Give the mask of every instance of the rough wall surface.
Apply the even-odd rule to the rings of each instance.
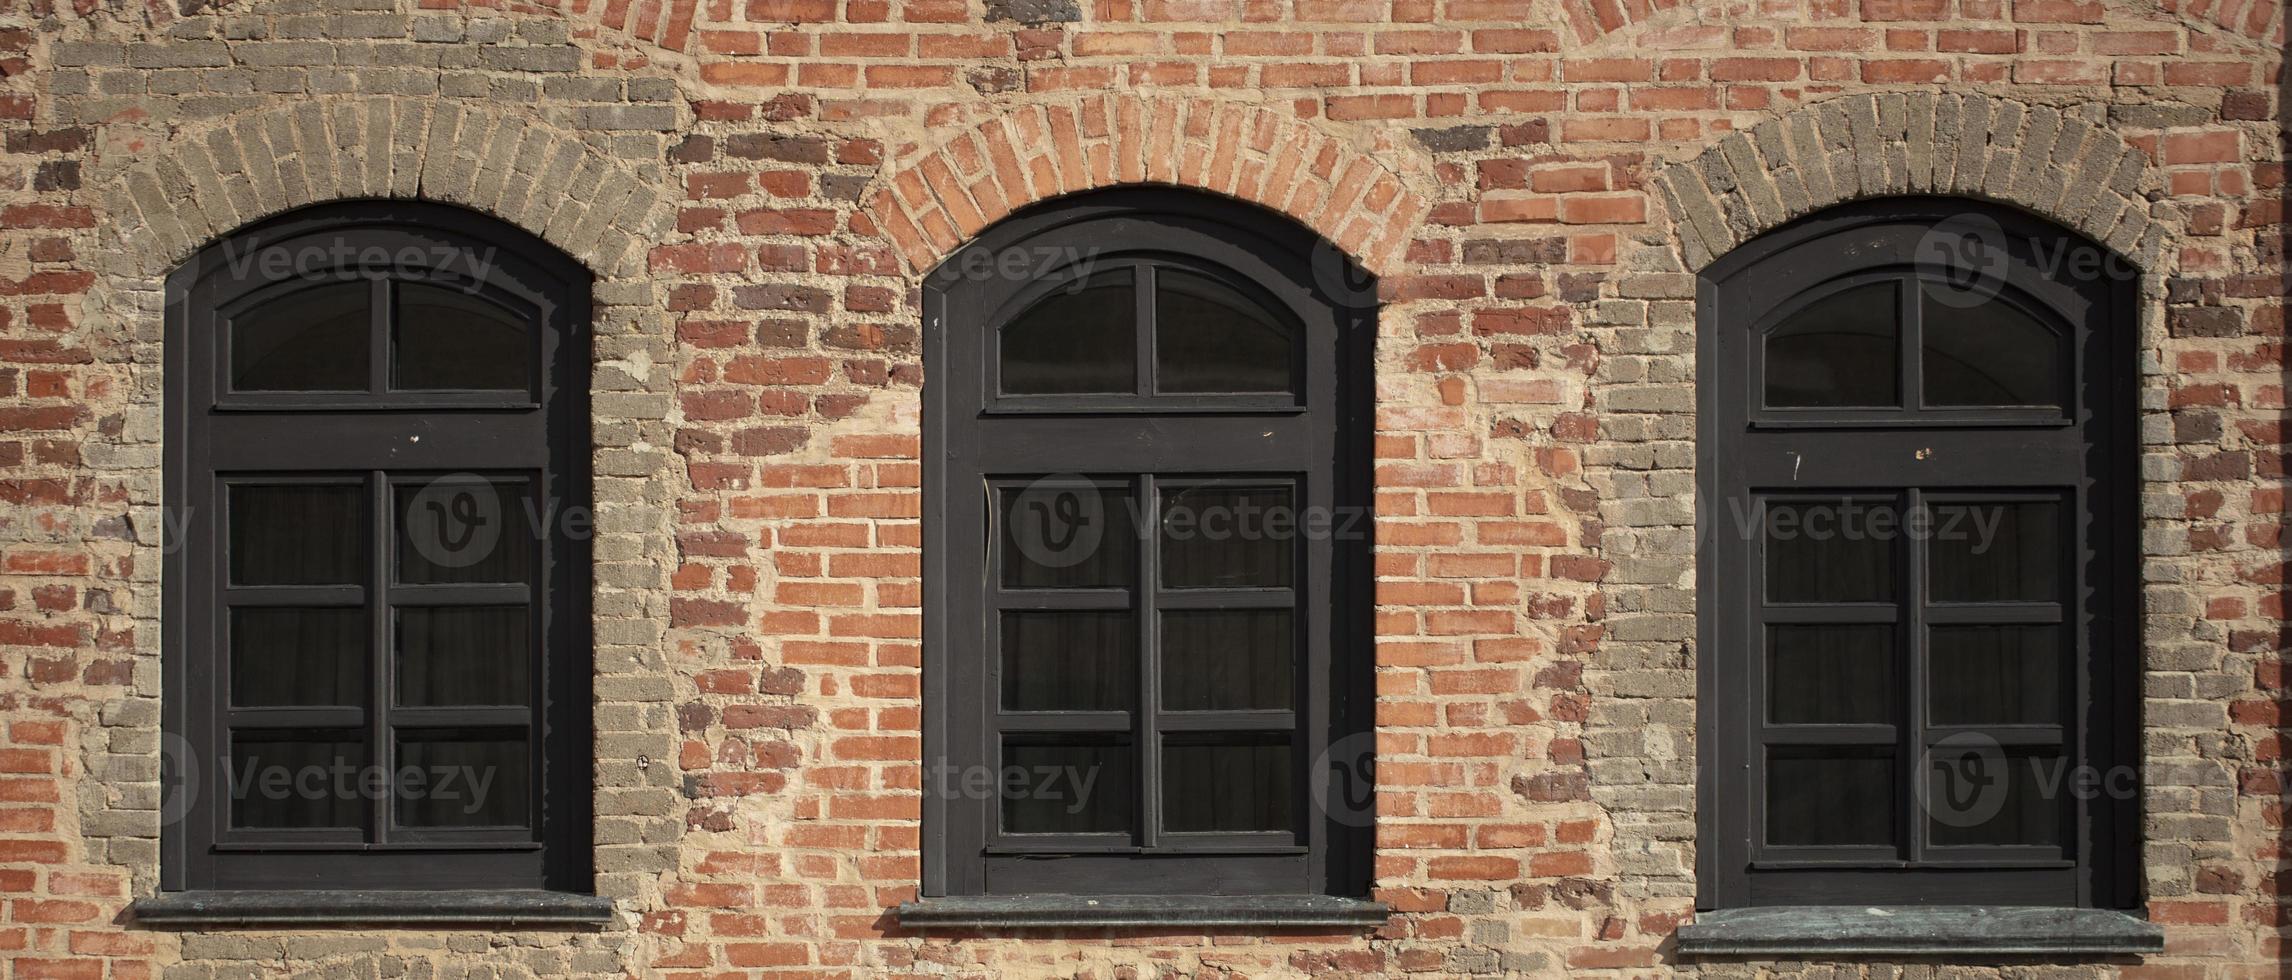
[[[2272,977],[2280,974],[2285,447],[2280,3],[2074,0],[1531,0],[418,0],[0,0],[0,977],[629,975],[1710,974]],[[1694,270],[1742,240],[1830,202],[1932,191],[2024,206],[2107,243],[2143,267],[2146,882],[2170,948],[2139,963],[1679,964],[1665,941],[1692,908],[1694,844]],[[1120,182],[1191,185],[1261,203],[1313,227],[1384,277],[1377,381],[1379,892],[1399,913],[1376,933],[1135,932],[929,937],[901,933],[885,910],[914,893],[919,869],[919,276],[936,258],[1025,202]],[[120,913],[157,886],[159,811],[160,276],[211,235],[316,200],[417,196],[481,209],[546,236],[595,272],[597,888],[620,904],[617,924],[593,931],[143,930]]]

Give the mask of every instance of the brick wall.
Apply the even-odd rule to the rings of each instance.
[[[2140,964],[2059,963],[2057,972],[2236,978],[2279,974],[2285,482],[2280,6],[2269,2],[1428,0],[537,0],[499,4],[441,0],[0,0],[0,977],[603,974],[1640,974],[1675,970],[1665,939],[1693,907],[1693,271],[1730,246],[1824,202],[1934,189],[2019,203],[2110,243],[2141,262],[2148,891],[2170,948]],[[1231,932],[922,937],[898,932],[884,910],[914,893],[919,865],[919,272],[1011,208],[1079,188],[1138,182],[1188,184],[1260,202],[1316,228],[1384,277],[1377,385],[1379,896],[1400,912],[1376,934]],[[160,275],[209,236],[293,205],[344,197],[416,195],[488,210],[545,235],[596,271],[597,885],[624,913],[602,932],[142,931],[120,921],[126,902],[156,888],[159,790]],[[1711,974],[1896,973],[1884,963],[1701,966]]]

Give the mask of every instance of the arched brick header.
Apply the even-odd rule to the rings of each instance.
[[[699,11],[699,0],[520,0],[516,3],[507,3],[502,0],[432,0],[424,5],[476,11],[491,9],[521,10],[535,8],[555,13],[569,21],[576,29],[601,27],[668,51],[687,52],[694,35],[693,26]]]
[[[1379,274],[1391,273],[1431,203],[1385,163],[1292,117],[1255,106],[1204,99],[1157,99],[1110,95],[1070,104],[1020,106],[986,120],[910,160],[891,164],[880,187],[865,197],[868,216],[902,251],[914,271],[923,272],[989,224],[1025,205],[1056,196],[1120,184],[1166,184],[1198,188],[1258,203],[1305,223]]]
[[[1687,267],[1699,269],[1737,245],[1801,215],[1844,201],[1884,195],[1928,193],[1974,197],[2017,206],[2079,231],[2148,266],[2165,234],[2144,192],[2160,184],[2145,154],[2104,125],[2100,107],[2055,108],[1984,96],[1923,92],[1863,94],[1813,104],[1723,138],[1690,160],[1662,168],[1654,181],[1668,206]]]
[[[212,238],[251,222],[308,204],[351,198],[417,198],[463,205],[501,218],[542,236],[605,278],[641,273],[646,245],[673,222],[674,196],[570,134],[513,109],[436,99],[367,97],[285,104],[229,116],[201,132],[180,137],[113,177],[103,200],[108,229],[118,248],[108,257],[114,274],[154,279]]]

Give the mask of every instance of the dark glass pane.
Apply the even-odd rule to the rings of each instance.
[[[227,489],[230,581],[239,585],[303,585],[358,584],[367,578],[362,488],[353,486],[279,485],[233,485]]]
[[[1171,711],[1210,710],[1289,709],[1294,703],[1293,663],[1297,646],[1291,610],[1168,611],[1162,614],[1161,659],[1162,707]]]
[[[1156,270],[1155,342],[1158,390],[1165,392],[1286,392],[1294,390],[1294,332],[1289,323],[1238,290],[1214,278],[1185,270],[1165,267]]]
[[[2062,506],[2052,501],[1952,503],[1932,505],[1930,590],[1935,601],[2060,601],[2060,576],[2062,561]]]
[[[535,355],[529,318],[464,289],[412,282],[397,284],[391,387],[401,390],[481,389],[529,391]]]
[[[1160,524],[1162,583],[1169,588],[1289,587],[1292,583],[1299,519],[1288,487],[1247,488],[1199,487],[1170,492],[1164,499]]]
[[[362,280],[324,284],[267,300],[230,318],[230,387],[237,391],[367,391],[369,387],[371,284]]]
[[[2001,749],[1983,744],[1960,747],[1939,747],[1931,754],[1926,808],[1930,843],[1939,846],[1988,845],[2061,845],[2067,795],[2076,784],[2057,749]]]
[[[1765,340],[1765,404],[1771,407],[1890,407],[1899,405],[1899,307],[1895,283],[1881,282],[1848,288],[1805,306],[1770,329]]]
[[[1004,833],[1121,833],[1133,828],[1134,754],[1128,742],[1117,739],[1080,739],[1053,741],[1040,736],[1008,738],[1003,748],[1002,823]]]
[[[531,615],[527,606],[403,608],[397,614],[397,704],[416,706],[475,705],[522,705],[530,703]]]
[[[1923,313],[1923,400],[1929,406],[2060,406],[2067,359],[2060,336],[2020,308],[1994,298],[1969,307],[1950,302],[1951,294],[1928,287]]]
[[[1807,501],[1769,501],[1765,507],[1765,594],[1770,602],[1848,602],[1891,601],[1894,597],[1895,541],[1902,531],[1897,509],[1890,503],[1868,500],[1840,499]]]
[[[1133,393],[1136,389],[1136,300],[1130,270],[1115,270],[1065,286],[1038,301],[1002,327],[1000,341],[1001,390],[1008,394]]]
[[[365,825],[366,799],[361,795],[367,754],[360,734],[355,731],[282,730],[240,731],[233,733],[231,767],[225,775],[225,791],[231,795],[231,826],[245,828],[359,828]]]
[[[1767,665],[1768,714],[1771,721],[1781,724],[1886,724],[1895,721],[1894,627],[1890,625],[1777,625],[1769,627],[1769,657]]]
[[[421,730],[400,732],[393,782],[395,821],[401,827],[518,827],[530,824],[532,762],[522,729],[478,729],[474,730]]]
[[[230,676],[231,704],[242,707],[281,706],[355,706],[364,704],[368,619],[360,608],[239,608],[229,610]]]
[[[1171,832],[1226,832],[1291,830],[1296,774],[1291,763],[1290,735],[1169,735],[1163,750],[1163,828]]]
[[[1002,614],[1002,707],[1014,711],[1075,710],[1128,710],[1135,704],[1137,625],[1132,613],[1126,612],[1009,612]]]
[[[1774,846],[1889,845],[1895,843],[1895,781],[1891,751],[1858,747],[1791,746],[1769,748],[1766,793],[1766,842]]]
[[[1936,725],[2032,724],[2061,722],[2063,696],[2060,626],[1953,626],[1932,628],[1929,648],[1931,720]]]
[[[477,583],[530,583],[537,558],[536,524],[559,515],[532,498],[530,484],[517,480],[493,480],[460,476],[394,485],[398,523],[397,580],[410,584]]]
[[[1003,585],[1008,588],[1115,588],[1132,586],[1137,578],[1137,514],[1134,496],[1129,488],[1043,481],[1025,486],[999,489]]]

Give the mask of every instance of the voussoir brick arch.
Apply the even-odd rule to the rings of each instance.
[[[879,186],[864,197],[867,216],[898,247],[915,273],[923,272],[990,224],[1023,206],[1063,195],[1117,185],[1161,184],[1194,188],[1253,202],[1304,223],[1378,275],[1394,273],[1408,242],[1432,203],[1384,160],[1412,161],[1400,150],[1372,155],[1284,113],[1256,106],[1208,99],[1163,99],[1110,94],[1071,104],[1030,105],[1007,110],[887,168]]]
[[[2100,106],[2037,106],[1998,97],[1916,92],[1854,95],[1809,105],[1718,140],[1691,159],[1659,169],[1654,179],[1673,220],[1676,241],[1689,270],[1698,270],[1735,246],[1798,217],[1845,201],[1891,195],[1932,194],[1971,197],[2014,206],[2071,227],[2148,269],[2158,261],[2170,214],[2155,208],[2147,195],[2163,182],[2144,153],[2107,127]]]
[[[699,12],[700,0],[518,0],[515,4],[496,0],[425,0],[424,7],[476,11],[499,9],[522,11],[537,9],[564,17],[575,29],[602,28],[667,51],[688,53],[694,37],[694,22]]]
[[[621,163],[607,158],[580,137],[513,108],[450,100],[390,97],[365,97],[285,104],[229,116],[200,132],[181,136],[112,178],[103,199],[109,234],[116,238],[106,257],[115,275],[154,280],[209,241],[255,221],[310,204],[365,197],[419,199],[460,205],[506,220],[551,242],[604,279],[642,274],[646,245],[673,222],[674,195]]]

